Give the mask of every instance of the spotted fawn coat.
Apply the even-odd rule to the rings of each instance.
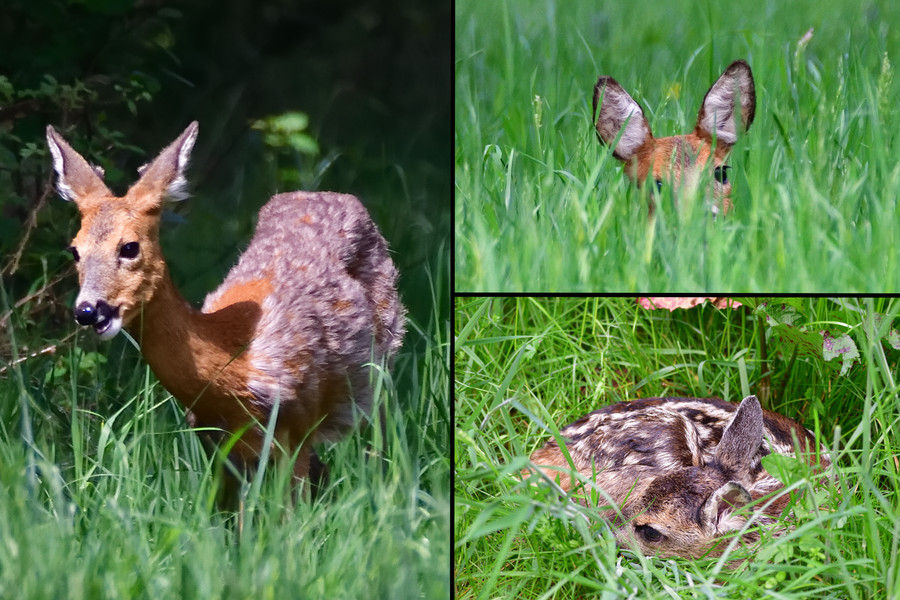
[[[801,456],[812,465],[824,468],[831,462],[828,456],[817,444],[813,434],[789,418],[762,409],[755,396],[748,396],[739,406],[714,398],[649,398],[614,404],[584,416],[560,431],[577,472],[595,484],[621,512],[610,508],[602,514],[613,523],[619,543],[639,546],[646,555],[698,557],[722,553],[715,538],[742,529],[751,513],[737,510],[783,486],[764,469],[760,458],[772,453]],[[531,462],[568,492],[574,484],[569,463],[554,439],[532,454]],[[790,499],[784,494],[755,515],[756,525],[773,526]],[[744,534],[745,543],[758,540],[758,532]],[[603,496],[600,505],[610,504]]]

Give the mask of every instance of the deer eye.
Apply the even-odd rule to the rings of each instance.
[[[80,258],[80,256],[75,246],[71,246],[67,248],[67,251],[70,252],[73,258],[76,262],[78,262]]]
[[[119,251],[119,257],[127,259],[133,259],[138,255],[139,251],[139,242],[130,242],[122,245]]]
[[[654,543],[661,541],[664,537],[661,532],[649,525],[638,525],[634,527],[636,533],[647,542]]]
[[[658,179],[656,179],[655,182],[658,192],[662,193],[663,184],[662,180]]]
[[[728,183],[727,170],[732,167],[725,165],[721,165],[723,166],[716,167],[714,173],[715,180],[724,185]]]

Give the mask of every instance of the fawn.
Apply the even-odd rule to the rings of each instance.
[[[724,215],[733,207],[730,199],[731,185],[727,175],[728,166],[725,161],[740,132],[747,132],[755,116],[755,86],[750,67],[745,61],[737,60],[730,65],[707,92],[701,105],[694,131],[685,135],[655,138],[639,104],[610,76],[601,76],[594,87],[593,100],[593,119],[598,139],[601,143],[613,147],[613,157],[625,163],[626,175],[640,186],[651,177],[659,188],[667,181],[678,189],[683,186],[695,185],[702,170],[712,170],[712,199],[721,202],[721,211]],[[711,207],[713,214],[718,214],[719,206],[714,203]],[[651,216],[654,208],[651,200],[650,210]]]
[[[234,434],[243,432],[230,457],[240,466],[255,466],[263,449],[266,426],[277,403],[274,443],[292,460],[296,479],[309,474],[312,443],[338,438],[353,425],[353,405],[368,411],[372,402],[371,376],[374,365],[390,363],[404,336],[404,311],[396,292],[397,273],[384,240],[362,204],[352,195],[324,192],[297,192],[275,195],[262,207],[253,239],[218,289],[207,296],[201,310],[194,309],[175,289],[161,251],[158,232],[164,199],[179,199],[185,196],[185,171],[199,128],[195,121],[150,163],[139,169],[140,177],[123,198],[114,196],[103,182],[103,170],[88,163],[49,125],[46,130],[61,197],[74,202],[81,215],[81,227],[69,248],[77,264],[80,287],[74,312],[78,324],[92,327],[101,339],[111,339],[124,327],[140,345],[141,352],[164,387],[187,409],[189,424]]]
[[[762,468],[761,457],[773,453],[800,456],[816,468],[827,468],[831,459],[817,443],[814,434],[789,418],[762,409],[755,396],[747,396],[738,406],[715,398],[648,398],[615,404],[589,414],[560,430],[575,470],[606,494],[599,499],[601,507],[611,500],[619,509],[607,509],[601,514],[612,522],[619,544],[638,547],[647,555],[698,557],[721,555],[728,542],[717,537],[742,530],[752,514],[754,524],[771,528],[777,536],[785,531],[777,522],[789,500],[789,495],[774,496],[774,501],[750,508],[749,504],[784,487]],[[568,493],[576,484],[568,461],[554,439],[532,454],[531,463]],[[759,532],[751,529],[741,535],[741,543],[753,543],[759,540]]]

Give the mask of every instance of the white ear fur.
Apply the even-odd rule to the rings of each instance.
[[[64,200],[71,201],[75,201],[75,194],[71,187],[67,182],[65,175],[64,158],[61,150],[55,139],[56,132],[49,125],[48,128],[46,138],[51,155],[54,169],[57,175],[57,189],[59,194]]]
[[[195,120],[187,127],[185,131],[179,139],[183,139],[177,153],[176,160],[176,175],[167,188],[167,198],[174,200],[182,200],[188,196],[188,182],[186,178],[185,173],[198,133],[198,124]]]
[[[103,181],[104,170],[100,167],[90,164],[66,142],[52,126],[48,125],[46,129],[46,138],[51,155],[54,169],[57,175],[56,187],[61,197],[66,201],[83,202],[85,197],[93,193],[109,193]]]
[[[178,138],[161,151],[159,155],[149,163],[139,168],[140,179],[136,182],[132,188],[150,192],[150,195],[160,201],[164,198],[171,200],[181,200],[187,197],[188,182],[185,175],[191,152],[198,134],[198,123],[195,121],[190,124]]]
[[[750,67],[746,62],[739,60],[732,63],[711,87],[705,96],[698,115],[697,131],[716,138],[719,143],[731,146],[737,141],[738,134],[749,129],[755,115],[755,86]],[[736,118],[735,111],[736,101],[739,105],[740,113]]]
[[[652,132],[640,106],[612,77],[601,76],[595,85],[593,99],[593,113],[598,139],[606,145],[612,145],[621,132],[618,142],[614,149],[614,155],[618,160],[627,161],[634,157],[640,147],[652,137]]]

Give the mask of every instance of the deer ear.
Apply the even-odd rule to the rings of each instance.
[[[708,91],[701,106],[695,131],[697,135],[711,139],[715,137],[719,144],[730,146],[736,142],[738,134],[747,131],[752,123],[755,115],[755,86],[750,67],[746,62],[739,60],[732,63]],[[736,105],[739,110],[739,115],[735,116]]]
[[[103,170],[90,164],[64,140],[52,126],[48,125],[46,131],[46,138],[53,161],[53,165],[57,175],[57,188],[60,195],[63,199],[79,204],[86,198],[97,195],[108,196],[112,195],[102,180]]]
[[[762,442],[764,430],[763,415],[759,400],[754,396],[747,396],[741,403],[725,429],[715,451],[715,457],[718,465],[728,477],[740,479],[749,472],[752,462],[756,456]]]
[[[611,77],[601,76],[595,85],[593,97],[593,118],[599,141],[608,146],[612,146],[618,137],[618,143],[614,146],[613,154],[618,160],[629,161],[634,157],[640,147],[653,138],[651,130],[639,104]]]
[[[743,526],[744,520],[735,518],[733,513],[752,501],[751,495],[745,488],[735,481],[730,481],[714,491],[701,508],[701,515],[703,526],[707,528],[711,534],[716,533],[723,533],[736,530]]]
[[[145,209],[150,210],[160,207],[164,199],[177,200],[184,199],[187,195],[187,181],[185,174],[191,151],[195,143],[198,132],[198,123],[195,121],[190,124],[179,137],[168,146],[152,161],[139,169],[140,178],[129,191],[129,197],[137,201],[146,203]]]

